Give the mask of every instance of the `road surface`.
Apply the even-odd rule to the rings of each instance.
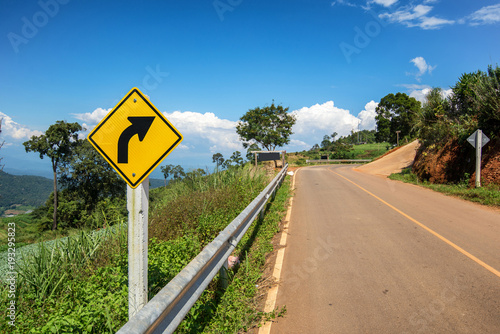
[[[411,185],[355,171],[349,166],[316,166],[301,169],[296,173],[294,198],[276,306],[280,308],[286,304],[287,314],[272,324],[270,333],[500,333],[500,228],[500,212]]]

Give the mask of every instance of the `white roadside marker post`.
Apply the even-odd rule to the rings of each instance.
[[[476,149],[475,180],[475,187],[477,188],[481,187],[481,171],[482,147],[488,143],[490,139],[485,135],[483,134],[482,130],[478,129],[471,135],[466,140]]]
[[[148,214],[149,192],[149,177],[146,177],[142,183],[134,189],[127,185],[128,232],[128,266],[129,288],[128,294],[129,304],[129,320],[148,302]]]
[[[477,188],[481,187],[481,168],[482,144],[482,130],[478,129],[476,132],[476,168],[475,183],[475,187]]]

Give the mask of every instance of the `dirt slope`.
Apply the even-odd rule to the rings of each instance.
[[[362,166],[355,169],[369,174],[387,176],[393,173],[399,173],[403,169],[412,165],[416,155],[418,149],[420,145],[417,140],[414,141],[383,157],[377,160]]]

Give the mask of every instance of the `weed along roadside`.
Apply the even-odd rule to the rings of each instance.
[[[127,256],[127,230],[124,224],[118,224],[99,233],[82,233],[55,247],[40,243],[25,259],[30,265],[17,265],[15,328],[5,321],[0,322],[0,332],[17,333],[75,332],[100,333],[115,333],[128,321]],[[150,194],[149,214],[148,295],[149,301],[237,216],[269,183],[269,179],[263,170],[245,166],[210,175],[171,183],[166,187],[153,189]],[[281,219],[284,215],[289,194],[289,181],[285,180],[282,187],[278,189],[274,200],[266,204],[266,215],[252,224],[231,255],[239,257],[239,263],[227,271],[228,287],[222,290],[218,283],[218,276],[211,282],[179,326],[176,332],[235,332],[248,329],[275,313],[265,314],[257,309],[257,291],[266,254],[272,250],[271,239],[278,230]],[[1,290],[0,300],[2,306],[6,311],[11,300],[7,289]]]
[[[200,300],[202,304],[202,312],[206,312],[207,307],[216,319],[221,300],[221,295],[226,296],[228,290],[232,287],[235,276],[231,277],[226,265],[232,253],[240,251],[239,257],[250,262],[252,254],[248,251],[256,241],[260,228],[281,184],[286,176],[287,166],[284,166],[281,170],[265,188],[242,211],[228,224],[223,224],[223,230],[176,276],[143,308],[120,329],[120,334],[131,333],[162,332],[171,333],[175,331],[185,317],[189,320],[189,312],[196,308],[195,301]],[[221,314],[221,318],[213,332],[237,332],[241,326],[233,327],[233,321],[227,321],[231,315],[229,311],[238,300],[234,300]],[[223,283],[220,287],[212,289],[210,285],[218,274],[218,281]],[[204,301],[203,296],[208,291],[216,294]],[[205,318],[199,314],[195,314],[194,320]],[[241,291],[245,297],[249,297],[248,292]],[[202,327],[194,330],[198,332],[206,329]],[[248,269],[244,276],[250,278]],[[208,307],[215,301],[215,306]],[[233,315],[232,319],[240,319]],[[239,309],[245,309],[243,304]],[[253,232],[249,231],[253,225]],[[224,310],[224,302],[221,306]],[[210,317],[206,320],[212,321]]]

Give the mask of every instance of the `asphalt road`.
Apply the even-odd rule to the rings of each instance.
[[[270,333],[500,333],[500,212],[414,186],[355,171],[350,166],[318,166],[299,169],[296,175],[294,199],[276,307],[286,305],[287,315],[272,324]]]

